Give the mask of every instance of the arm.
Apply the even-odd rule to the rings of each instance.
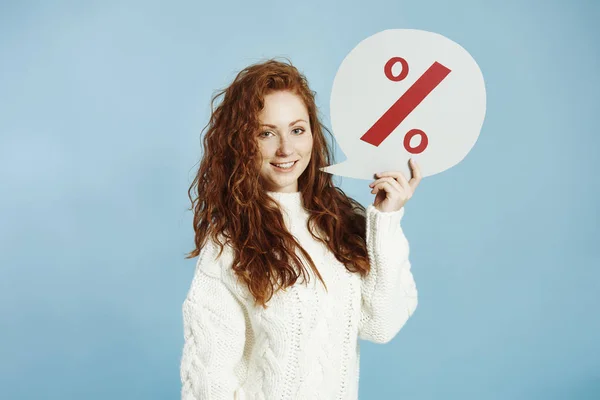
[[[392,340],[414,312],[417,305],[417,291],[411,271],[411,265],[409,259],[409,245],[400,225],[401,220],[404,214],[404,207],[397,211],[391,212],[382,212],[370,204],[366,211],[366,243],[372,270],[362,281],[361,290],[362,301],[359,325],[359,338],[377,343],[386,343]]]
[[[217,259],[218,249],[209,239],[207,246],[203,248],[199,256],[190,289],[182,307],[184,334],[184,342],[180,373],[182,386],[181,393],[182,400],[226,399],[233,400],[237,389],[243,382],[247,368],[244,357],[247,321],[244,308],[221,279],[222,259]]]

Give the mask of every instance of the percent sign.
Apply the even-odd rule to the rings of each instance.
[[[429,68],[379,119],[360,139],[377,147],[395,130],[398,126],[441,82],[451,71],[451,70],[436,61]],[[407,151],[413,154],[418,154],[424,151],[428,144],[428,139],[426,133],[419,129],[412,129],[405,134],[404,141],[404,146]],[[384,65],[384,72],[387,78],[395,82],[403,80],[408,74],[408,64],[406,60],[400,57],[393,57]],[[421,143],[416,147],[410,147],[410,140],[417,135],[421,135]],[[398,76],[394,76],[392,72],[392,68],[397,62],[401,63],[402,68],[401,72]]]

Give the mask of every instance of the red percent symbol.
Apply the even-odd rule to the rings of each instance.
[[[379,146],[398,126],[441,82],[451,71],[451,70],[436,61],[417,80],[379,119],[360,139],[375,146]],[[404,146],[407,151],[413,154],[417,154],[423,152],[426,148],[428,144],[428,139],[426,134],[422,130],[416,129],[412,129],[405,134],[404,141]],[[402,81],[408,74],[408,64],[405,59],[398,57],[393,57],[384,65],[384,72],[387,78],[393,81]],[[417,135],[421,135],[421,143],[416,147],[410,147],[410,140]],[[397,63],[401,63],[402,68],[401,72],[398,76],[394,76],[392,72],[392,67]]]

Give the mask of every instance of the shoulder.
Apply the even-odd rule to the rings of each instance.
[[[366,216],[367,215],[366,208],[365,210],[364,206],[358,205],[353,205],[353,210],[355,214],[362,216]]]
[[[217,280],[240,301],[246,303],[253,298],[248,289],[236,275],[233,269],[234,255],[234,248],[229,244],[225,244],[225,238],[220,234],[219,239],[223,246],[223,250],[220,254],[220,245],[213,240],[208,238],[201,250],[196,265],[195,274],[196,278],[202,275],[208,276]]]
[[[352,210],[355,215],[366,216],[367,214],[366,208],[359,202],[356,200],[348,196],[348,198],[352,207]]]
[[[200,252],[196,264],[196,271],[200,271],[214,278],[221,278],[224,271],[231,267],[233,261],[232,250],[230,246],[226,244],[222,236],[219,239],[223,245],[223,249],[221,253],[220,245],[211,238],[207,238],[205,243]]]

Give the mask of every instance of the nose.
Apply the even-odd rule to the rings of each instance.
[[[288,139],[282,136],[279,142],[278,151],[277,150],[278,156],[287,156],[293,153],[293,145],[290,139]]]

